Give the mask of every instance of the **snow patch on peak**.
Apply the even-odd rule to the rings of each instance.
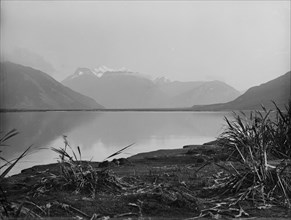
[[[67,78],[69,79],[73,79],[83,75],[96,75],[88,68],[84,68],[80,67],[76,69],[76,71],[72,75]]]
[[[96,72],[100,73],[111,72],[132,72],[124,67],[118,69],[114,69],[106,67],[106,66],[103,65],[97,68],[92,69]]]
[[[98,73],[102,73],[114,71],[114,69],[109,68],[103,65],[97,68],[92,69]]]
[[[105,74],[106,76],[125,75],[132,75],[147,78],[147,77],[142,74],[135,72],[132,71],[124,67],[117,69],[110,68],[104,65],[103,65],[96,68],[89,68],[81,67],[77,68],[75,72],[70,76],[66,79],[72,79],[77,78],[84,75],[97,77],[100,78]]]
[[[171,80],[165,77],[158,77],[154,79],[154,83],[159,84],[166,84],[171,82]]]
[[[120,72],[125,73],[130,73],[132,72],[124,67],[117,69],[110,68],[103,65],[96,68],[93,68],[92,71],[96,76],[100,78],[101,77],[102,77],[104,73]]]

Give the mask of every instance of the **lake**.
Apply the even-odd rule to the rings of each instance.
[[[9,146],[2,147],[2,155],[7,159],[15,158],[29,146],[33,145],[33,150],[13,169],[12,173],[20,172],[21,170],[35,165],[56,162],[58,155],[50,149],[53,147],[57,148],[64,146],[63,135],[66,135],[71,146],[77,151],[77,146],[80,146],[82,154],[82,159],[86,160],[101,161],[111,154],[128,145],[133,143],[135,144],[118,157],[128,157],[137,153],[163,149],[179,148],[189,144],[201,144],[215,139],[222,131],[225,124],[224,120],[224,116],[230,116],[230,113],[222,112],[20,112],[15,113],[0,113],[1,127],[1,131],[7,131],[15,127],[20,133],[5,143]]]

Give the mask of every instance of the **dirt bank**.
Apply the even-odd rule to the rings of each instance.
[[[203,213],[205,217],[211,217],[215,218],[224,217],[232,218],[236,216],[247,217],[291,217],[290,210],[283,207],[275,206],[267,208],[258,209],[248,202],[244,202],[231,210],[223,206],[223,196],[217,197],[212,190],[206,188],[214,185],[214,177],[223,173],[225,167],[231,166],[226,161],[228,154],[222,151],[220,147],[213,145],[193,145],[178,149],[170,150],[160,150],[152,152],[138,154],[126,159],[121,159],[103,163],[83,161],[79,165],[84,164],[100,171],[103,176],[99,176],[96,191],[79,191],[69,186],[63,185],[64,181],[59,177],[62,167],[59,163],[37,166],[24,170],[19,174],[6,178],[1,184],[6,201],[11,202],[18,208],[21,204],[23,209],[27,209],[28,214],[45,217],[74,217],[78,216],[85,219],[103,219],[107,216],[111,218],[145,217],[180,218],[187,218],[198,216]],[[25,212],[21,212],[19,216],[23,216]],[[241,205],[245,213],[241,212]],[[219,206],[223,208],[214,209]],[[5,210],[12,212],[16,210]]]

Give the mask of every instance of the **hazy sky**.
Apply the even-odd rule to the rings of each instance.
[[[123,67],[156,77],[163,76],[173,80],[223,80],[238,89],[243,90],[279,76],[290,70],[290,1],[175,1],[141,1],[135,2],[127,1],[21,1],[1,1],[1,47],[21,47],[39,55],[54,67],[55,71],[53,75],[57,80],[61,80],[74,72],[76,67],[96,67],[103,65],[114,68]]]

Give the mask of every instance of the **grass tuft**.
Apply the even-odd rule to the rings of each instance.
[[[21,159],[25,157],[31,148],[31,146],[30,146],[19,156],[16,158],[9,161],[3,156],[1,156],[2,150],[1,148],[0,153],[0,158],[1,164],[3,161],[3,163],[0,167],[0,204],[1,202],[0,211],[0,216],[1,220],[3,218],[14,217],[16,218],[20,216],[33,217],[31,218],[40,217],[38,215],[29,209],[25,208],[24,205],[25,202],[12,202],[7,199],[5,191],[1,186],[1,185],[5,178],[13,168]],[[15,136],[20,133],[15,129],[13,129],[0,136],[0,147],[7,147],[6,141],[7,141]]]
[[[231,153],[231,161],[239,161],[233,168],[233,172],[229,172],[226,176],[216,179],[216,184],[212,187],[218,190],[218,196],[230,195],[236,198],[231,204],[236,204],[241,201],[246,200],[251,200],[256,206],[265,206],[268,204],[279,204],[291,208],[290,197],[291,199],[291,156],[290,151],[291,147],[290,136],[290,118],[291,114],[290,107],[286,107],[286,111],[280,110],[274,102],[276,109],[275,113],[262,107],[262,111],[254,111],[250,112],[249,117],[245,112],[234,113],[234,120],[225,119],[228,126],[222,134],[219,139],[225,143],[224,147]]]
[[[118,191],[122,189],[128,185],[112,173],[109,169],[103,168],[96,168],[92,166],[89,162],[81,160],[81,151],[79,147],[77,147],[78,155],[75,152],[69,143],[66,136],[63,136],[65,145],[63,148],[53,148],[51,149],[59,155],[60,174],[52,176],[53,181],[58,183],[57,185],[63,188],[67,189],[72,190],[76,193],[82,192],[83,193],[90,193],[93,199],[97,191],[106,190],[113,192]],[[112,157],[121,153],[126,149],[132,145],[129,145],[110,156],[106,158]]]

